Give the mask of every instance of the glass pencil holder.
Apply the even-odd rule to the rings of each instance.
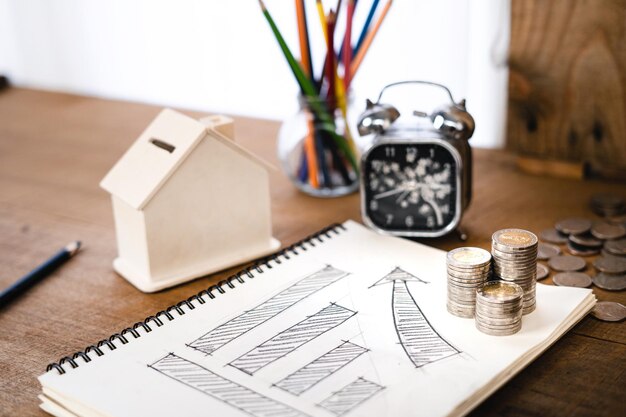
[[[283,122],[279,131],[277,145],[278,157],[283,171],[297,188],[307,194],[317,197],[338,197],[355,192],[359,187],[359,152],[353,136],[356,132],[355,125],[350,117],[353,113],[350,108],[351,100],[332,102],[320,97],[299,96],[300,111]]]

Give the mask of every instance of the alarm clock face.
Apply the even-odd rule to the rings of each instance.
[[[362,158],[362,210],[364,221],[372,228],[392,234],[406,236],[440,236],[455,228],[461,217],[461,161],[458,151],[443,140],[436,140],[418,143],[389,141],[376,143]]]

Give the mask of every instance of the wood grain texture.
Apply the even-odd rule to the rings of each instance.
[[[508,147],[524,155],[587,163],[592,170],[626,170],[626,0],[512,0],[508,126]]]
[[[41,389],[36,378],[45,370],[46,365],[108,336],[211,285],[232,273],[234,269],[154,294],[142,294],[112,271],[111,263],[116,253],[112,214],[108,194],[98,187],[98,182],[161,109],[146,105],[11,88],[0,95],[0,288],[9,284],[71,240],[82,239],[86,249],[69,263],[0,312],[0,416],[43,416],[36,397]],[[481,405],[473,416],[624,415],[626,325],[599,322],[589,316],[520,374]],[[593,192],[614,191],[626,197],[626,185],[533,177],[514,170],[514,158],[505,152],[475,151],[475,197],[463,223],[471,238],[467,244],[489,249],[492,231],[506,227],[521,227],[537,232],[566,216],[593,216],[586,205]],[[357,194],[327,201],[300,194],[278,170],[271,173],[273,233],[285,246],[331,223],[360,218]],[[279,126],[273,122],[236,117],[236,138],[253,152],[276,165],[274,140]],[[453,235],[423,242],[447,250],[461,245]],[[626,292],[614,293],[593,289],[599,299],[626,302]]]

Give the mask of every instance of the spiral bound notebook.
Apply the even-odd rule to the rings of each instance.
[[[590,290],[537,285],[537,310],[523,318],[522,331],[509,337],[488,336],[476,330],[473,320],[454,317],[446,311],[446,252],[401,239],[376,234],[350,220],[325,229],[206,290],[55,363],[39,379],[42,385],[41,408],[55,416],[246,416],[401,416],[405,415],[458,416],[466,414],[551,345],[591,309],[596,301]]]

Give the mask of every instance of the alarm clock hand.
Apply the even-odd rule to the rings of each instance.
[[[380,199],[400,193],[407,191],[407,187],[408,186],[404,185],[394,189],[390,190],[377,194],[374,195],[374,199]]]

